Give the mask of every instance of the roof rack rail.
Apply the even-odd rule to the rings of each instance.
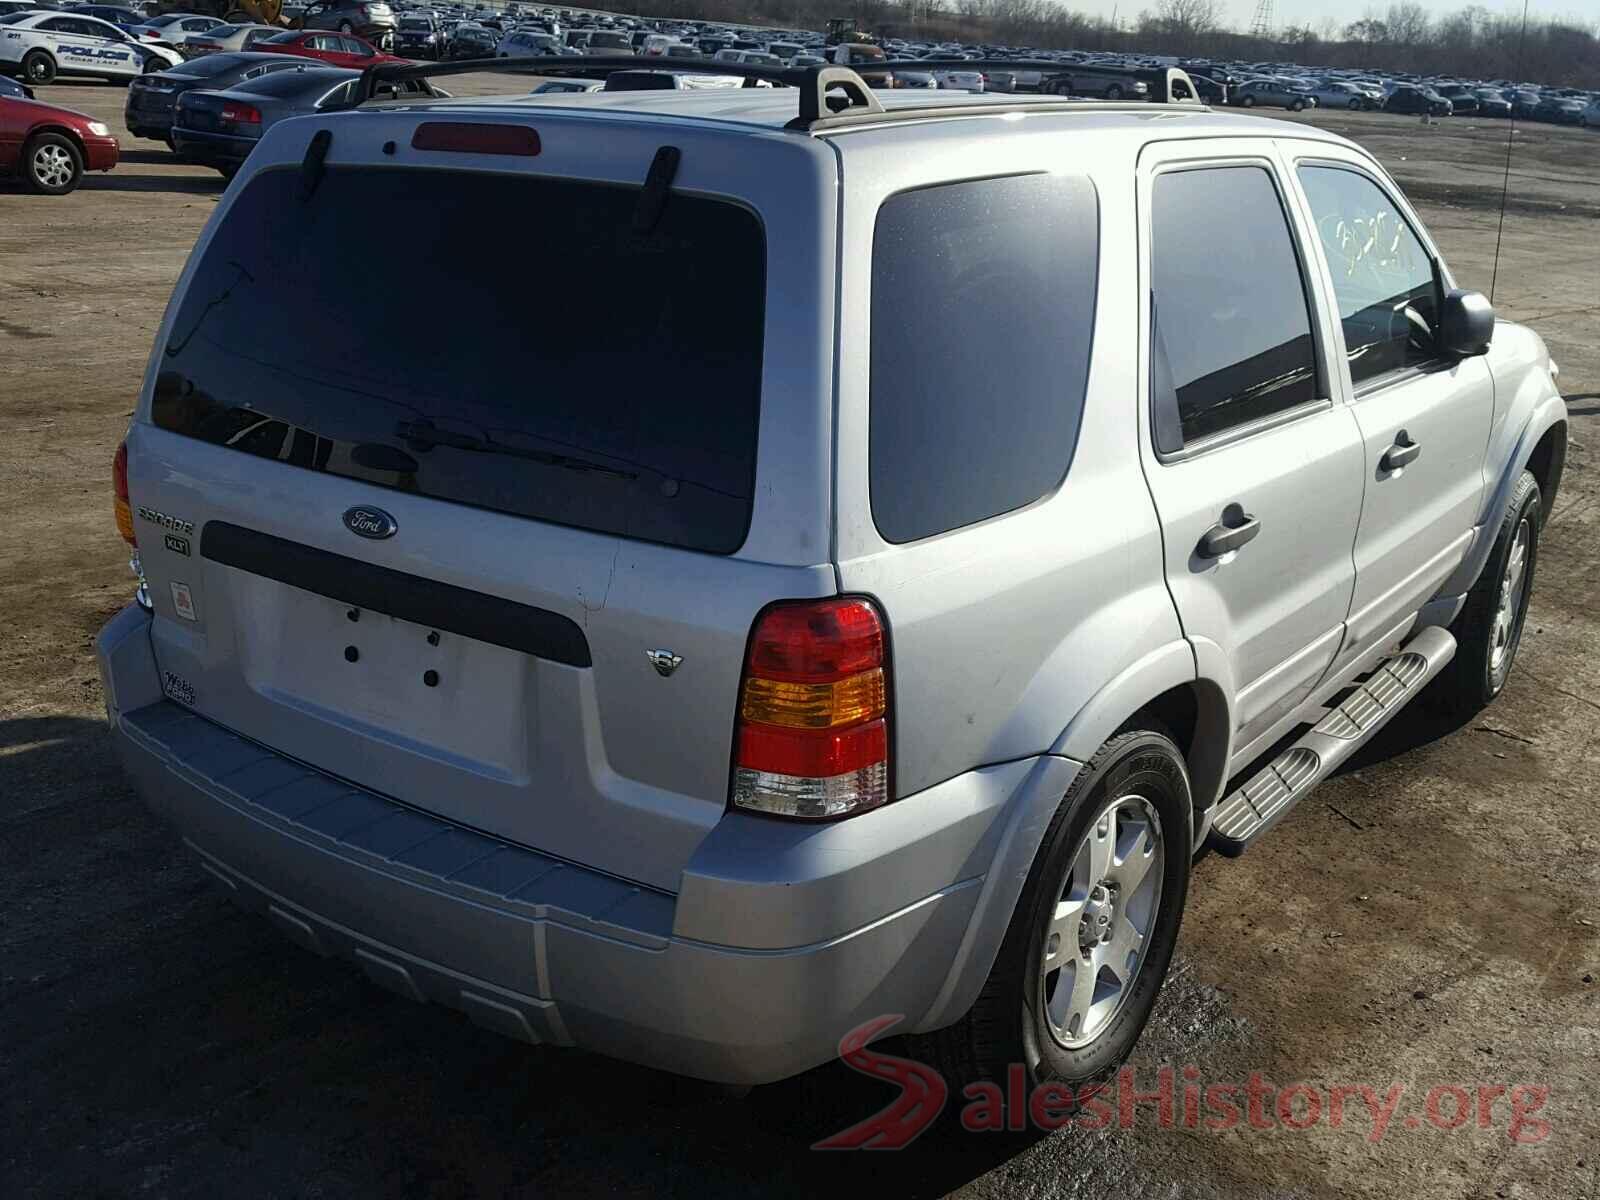
[[[635,56],[599,56],[574,59],[566,56],[528,56],[435,63],[380,64],[364,70],[350,100],[338,108],[353,109],[372,98],[383,84],[444,76],[485,73],[530,74],[553,76],[603,77],[613,72],[646,70],[741,77],[747,87],[759,82],[800,89],[798,115],[785,126],[792,131],[812,132],[891,119],[913,119],[955,115],[971,116],[1093,106],[1096,110],[1147,111],[1148,102],[1089,102],[1072,97],[1038,96],[1002,104],[968,105],[927,105],[885,110],[865,77],[898,70],[1066,70],[1068,65],[1046,60],[957,59],[941,60],[885,60],[856,64],[856,68],[831,64],[794,68],[680,58],[653,61]],[[1197,100],[1178,101],[1186,108],[1201,108]],[[1172,68],[1167,74],[1189,80],[1184,72]],[[1191,81],[1188,94],[1198,96]]]

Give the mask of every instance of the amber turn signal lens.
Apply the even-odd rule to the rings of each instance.
[[[817,729],[848,725],[882,716],[885,710],[885,686],[882,668],[874,668],[831,683],[800,683],[750,677],[745,680],[740,714],[745,721],[783,727]]]

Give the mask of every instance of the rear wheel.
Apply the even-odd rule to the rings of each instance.
[[[1470,715],[1493,701],[1505,687],[1519,648],[1535,572],[1542,521],[1542,497],[1535,477],[1525,470],[1517,482],[1491,554],[1451,629],[1459,643],[1456,655],[1431,688],[1430,698],[1435,707],[1458,715]]]
[[[22,72],[28,83],[36,85],[52,83],[56,76],[56,63],[48,52],[41,50],[33,50],[24,56],[21,64]]]
[[[1153,730],[1131,730],[1115,736],[1086,765],[1061,802],[1045,834],[987,982],[969,1014],[949,1028],[913,1039],[913,1053],[927,1057],[955,1085],[979,1079],[1004,1080],[1010,1063],[1024,1064],[1031,1085],[1058,1081],[1076,1090],[1106,1080],[1125,1059],[1145,1026],[1171,960],[1187,890],[1191,860],[1191,797],[1183,757],[1169,737]]]
[[[1304,101],[1296,100],[1290,103],[1289,110],[1293,112],[1299,112],[1304,110],[1305,106]]]
[[[1256,103],[1254,96],[1247,95],[1241,99],[1240,103],[1243,107],[1250,108],[1254,107]]]
[[[1352,98],[1349,102],[1348,106],[1351,111],[1359,111],[1363,106],[1361,99],[1357,98]]]
[[[22,165],[24,180],[33,191],[49,195],[63,195],[75,189],[81,180],[83,172],[82,156],[75,144],[63,134],[43,133],[34,137],[24,149]]]

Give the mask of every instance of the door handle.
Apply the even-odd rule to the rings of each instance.
[[[1224,519],[1207,531],[1200,540],[1196,553],[1203,558],[1217,558],[1243,547],[1260,533],[1261,523],[1255,516],[1243,513],[1238,505],[1231,505],[1224,513]]]
[[[1397,471],[1412,462],[1420,455],[1421,445],[1411,440],[1405,430],[1401,430],[1396,436],[1396,441],[1385,452],[1380,461],[1381,469],[1388,472]]]

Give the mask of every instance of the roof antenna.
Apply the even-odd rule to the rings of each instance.
[[[1501,204],[1489,302],[1494,303],[1497,285],[1499,264],[1509,189],[1509,176],[1516,129],[1515,106],[1513,101],[1509,122]],[[1529,0],[1525,0],[1521,32],[1519,40],[1515,74],[1521,76],[1529,16]]]

